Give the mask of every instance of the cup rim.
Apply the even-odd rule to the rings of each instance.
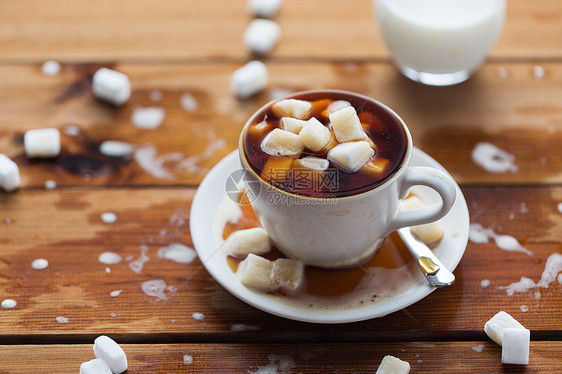
[[[339,200],[349,200],[359,198],[376,192],[385,189],[401,176],[408,166],[412,157],[413,147],[413,143],[410,131],[405,122],[396,112],[386,105],[375,99],[365,95],[344,90],[332,89],[315,89],[311,90],[299,91],[286,96],[269,101],[254,112],[246,122],[243,127],[240,134],[238,147],[240,160],[245,170],[249,172],[263,184],[276,191],[276,192],[306,200],[324,202],[327,198]],[[271,106],[276,102],[299,95],[319,93],[323,92],[332,93],[339,93],[347,95],[354,96],[373,102],[380,106],[396,118],[401,125],[406,137],[406,150],[402,161],[394,174],[380,185],[366,191],[346,196],[307,196],[283,190],[264,180],[257,174],[249,164],[244,149],[244,135],[248,128],[254,121],[258,113]]]

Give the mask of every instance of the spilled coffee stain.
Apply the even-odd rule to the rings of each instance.
[[[108,158],[102,159],[102,157],[97,157],[93,155],[75,154],[68,155],[61,155],[57,163],[62,169],[72,174],[77,175],[94,177],[95,176],[105,176],[113,174],[119,170],[119,166]]]

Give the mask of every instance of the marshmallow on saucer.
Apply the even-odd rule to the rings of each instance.
[[[249,25],[244,33],[243,38],[245,45],[251,52],[262,55],[268,54],[276,46],[281,34],[281,28],[276,22],[264,19],[254,19]]]
[[[16,163],[9,158],[3,154],[0,154],[0,188],[7,192],[11,192],[18,188],[20,183],[20,178],[19,169]]]
[[[278,288],[274,282],[272,277],[273,267],[273,262],[260,256],[251,253],[238,265],[237,275],[238,279],[244,286],[266,292],[272,291]]]
[[[281,4],[282,0],[248,0],[247,5],[248,8],[252,14],[258,17],[269,18],[273,17],[277,12]]]
[[[260,61],[255,60],[250,62],[238,69],[231,75],[230,82],[230,89],[238,98],[243,99],[248,98],[262,91],[267,86],[268,80],[268,71],[266,66]]]
[[[28,130],[24,135],[24,145],[26,154],[28,158],[50,158],[58,156],[61,148],[60,141],[60,133],[58,129],[54,128],[44,128],[40,129]]]
[[[234,256],[245,256],[251,253],[257,254],[259,255],[264,254],[270,251],[271,247],[268,234],[263,228],[258,227],[236,231],[229,236],[222,247],[224,252]]]
[[[301,261],[291,260],[293,259],[280,258],[273,262],[272,276],[274,284],[278,286],[282,290],[288,292],[296,291],[303,284],[304,278],[304,265]]]
[[[350,142],[337,145],[328,152],[328,159],[345,170],[352,173],[357,171],[367,163],[374,154],[374,150],[370,146],[368,142],[364,141],[360,141],[356,142]]]
[[[105,361],[110,368],[112,372],[118,374],[123,372],[127,369],[128,365],[126,356],[123,350],[115,341],[110,338],[106,336],[102,335],[95,339],[93,348],[95,356]]]
[[[92,82],[92,95],[98,99],[106,101],[117,106],[121,106],[128,101],[131,95],[131,91],[130,82],[128,76],[117,71],[105,68],[101,68],[94,74]]]

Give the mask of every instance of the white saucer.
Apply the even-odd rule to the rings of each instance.
[[[197,190],[192,203],[190,217],[190,230],[194,246],[202,263],[219,284],[235,296],[249,304],[257,308],[275,315],[295,320],[318,323],[341,323],[359,321],[383,316],[409,306],[430,294],[436,289],[430,286],[423,277],[411,287],[387,300],[379,303],[346,309],[330,310],[305,308],[287,304],[282,298],[252,290],[245,287],[239,282],[228,265],[224,255],[217,250],[216,233],[216,220],[221,203],[227,196],[225,188],[226,180],[232,172],[242,168],[239,161],[238,151],[233,151],[219,162],[206,176]],[[462,257],[468,241],[469,215],[465,199],[458,185],[456,185],[457,198],[451,210],[441,221],[446,235],[435,250],[443,264],[452,271],[456,268]],[[413,153],[412,166],[430,166],[446,171],[440,164],[416,147]]]

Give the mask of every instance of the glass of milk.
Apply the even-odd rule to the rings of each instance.
[[[504,23],[506,6],[506,0],[374,0],[377,17],[382,35],[394,61],[404,75],[411,79],[428,85],[443,86],[455,84],[465,81],[478,66],[483,62],[498,39]]]

